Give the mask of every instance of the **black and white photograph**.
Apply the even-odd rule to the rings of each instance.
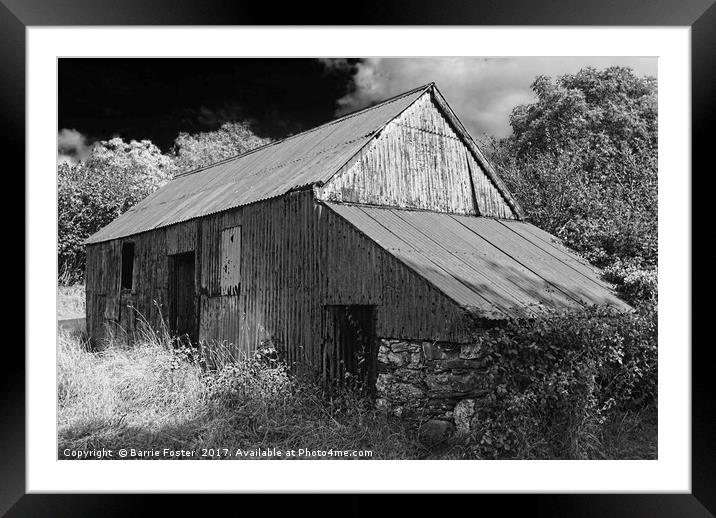
[[[465,57],[125,58],[64,57],[57,59],[57,458],[61,460],[658,460],[658,189],[659,75],[656,56],[474,56]]]
[[[275,494],[345,495],[337,509],[365,509],[369,494],[467,495],[474,507],[497,504],[501,513],[560,518],[622,516],[713,517],[715,455],[711,344],[693,330],[710,320],[695,293],[711,278],[696,271],[712,254],[691,250],[708,243],[709,230],[698,232],[709,190],[697,187],[712,162],[715,0],[604,1],[404,3],[360,3],[339,16],[336,6],[250,4],[209,0],[181,2],[0,0],[0,107],[7,207],[24,194],[25,241],[6,238],[7,257],[24,257],[24,270],[5,268],[6,280],[24,279],[24,300],[7,286],[9,306],[24,306],[24,350],[9,336],[18,324],[9,317],[1,388],[0,515],[12,518],[142,514],[148,495],[165,494],[185,512],[189,495],[243,497],[256,494],[273,509]]]

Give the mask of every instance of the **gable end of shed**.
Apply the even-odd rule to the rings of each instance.
[[[343,202],[479,216],[485,216],[506,219],[521,219],[521,212],[505,187],[435,86],[431,85],[419,97],[388,123],[324,184],[316,189],[317,198],[330,202]]]

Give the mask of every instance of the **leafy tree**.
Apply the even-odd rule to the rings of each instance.
[[[532,85],[537,101],[516,107],[509,118],[514,133],[502,140],[488,139],[486,150],[510,189],[525,210],[528,220],[555,234],[598,266],[612,268],[612,279],[634,277],[634,268],[655,269],[657,257],[657,87],[655,78],[636,76],[630,68],[613,67],[603,70],[589,68],[553,79],[538,76]],[[613,268],[627,268],[630,273],[622,275]]]
[[[218,130],[210,132],[201,132],[197,134],[180,133],[175,140],[174,148],[175,162],[179,171],[183,172],[199,168],[242,153],[263,145],[269,143],[270,139],[263,138],[256,136],[246,122],[226,122]]]
[[[60,271],[73,277],[72,271],[80,270],[84,263],[84,240],[171,179],[176,168],[171,158],[162,154],[158,147],[147,140],[125,142],[120,137],[95,144],[87,160],[76,164],[62,163],[58,165],[58,251]]]
[[[545,76],[538,76],[531,86],[537,97],[536,103],[518,106],[513,110],[510,120],[513,130],[512,143],[513,150],[522,157],[531,153],[587,151],[590,155],[589,165],[591,172],[596,173],[605,168],[612,171],[614,167],[610,160],[627,150],[638,155],[657,150],[657,87],[655,78],[636,76],[630,68],[612,67],[601,71],[591,68],[584,69],[573,75],[565,75],[553,80]]]
[[[85,259],[84,241],[90,236],[167,182],[179,172],[201,167],[241,153],[269,142],[268,139],[257,137],[244,122],[230,122],[222,125],[217,131],[194,134],[180,133],[171,154],[163,154],[160,149],[148,140],[126,142],[119,138],[95,143],[86,161],[75,164],[63,163],[58,164],[58,256],[61,275],[69,282],[81,279]]]

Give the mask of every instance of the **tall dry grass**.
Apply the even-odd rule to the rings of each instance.
[[[80,318],[85,317],[86,308],[85,293],[85,286],[82,284],[58,284],[58,292],[57,319],[63,319]]]
[[[60,337],[58,351],[58,429],[60,459],[65,449],[134,448],[144,450],[167,448],[193,450],[212,448],[244,449],[273,448],[280,450],[371,450],[372,458],[391,459],[419,458],[429,453],[416,439],[417,435],[404,423],[379,413],[359,394],[347,390],[328,398],[319,383],[290,375],[284,364],[259,357],[245,358],[209,370],[205,368],[205,359],[198,351],[179,346],[165,331],[155,332],[144,324],[132,344],[115,338],[99,351],[92,353],[86,343],[66,334]]]
[[[93,351],[78,337],[63,333],[59,336],[57,357],[58,417],[58,457],[63,458],[64,449],[78,450],[134,448],[140,450],[224,448],[249,450],[273,448],[280,450],[371,450],[373,459],[455,459],[474,458],[474,450],[458,438],[429,448],[420,443],[418,430],[406,423],[378,412],[359,390],[345,388],[327,393],[317,380],[305,374],[293,376],[284,364],[269,357],[234,358],[222,344],[214,344],[209,358],[169,336],[166,329],[153,330],[140,318],[140,330],[130,341],[127,336],[115,336],[100,350]],[[656,415],[627,414],[607,427],[600,438],[602,449],[593,458],[656,458]],[[531,458],[530,452],[517,452],[516,458]]]

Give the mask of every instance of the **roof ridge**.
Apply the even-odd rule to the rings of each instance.
[[[197,173],[217,165],[223,164],[243,157],[271,146],[285,142],[291,139],[317,130],[326,126],[341,122],[366,112],[396,101],[402,98],[423,90],[427,90],[435,85],[434,81],[404,92],[396,95],[374,105],[360,109],[301,132],[268,143],[251,149],[239,154],[190,170],[175,175],[173,179]]]

